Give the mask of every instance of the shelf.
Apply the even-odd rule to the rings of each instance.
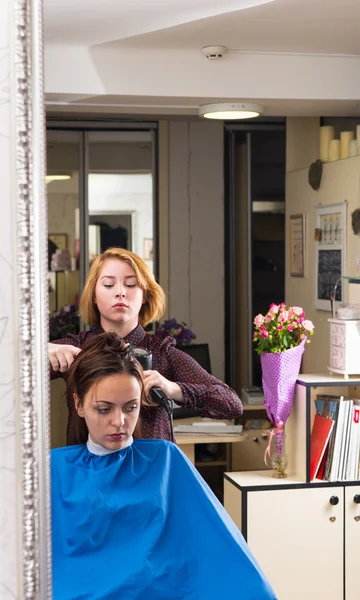
[[[244,412],[251,411],[255,410],[256,411],[260,410],[265,411],[266,409],[264,404],[252,404],[243,403],[243,410]]]
[[[324,168],[325,165],[331,165],[335,164],[342,163],[345,161],[354,159],[359,158],[359,156],[358,154],[354,156],[349,156],[346,158],[342,158],[344,159],[339,158],[338,160],[332,161],[326,161],[322,163]]]
[[[360,379],[358,375],[349,375],[349,379],[345,379],[344,377],[340,377],[327,375],[307,374],[300,374],[297,380],[298,384],[305,387],[309,387],[326,386],[331,387],[332,385],[337,386],[342,385],[346,386],[353,385],[360,385]]]
[[[276,487],[283,486],[289,487],[293,485],[299,486],[300,485],[307,486],[300,477],[289,475],[285,478],[279,479],[272,477],[272,470],[267,471],[249,471],[229,472],[224,474],[226,479],[231,482],[237,487],[241,489],[242,488]]]
[[[194,433],[175,433],[175,437],[177,445],[196,444],[223,443],[227,443],[240,442],[244,441],[248,438],[244,433],[234,434],[225,434],[200,433],[202,434]]]
[[[345,275],[341,277],[342,279],[350,281],[350,282],[355,281],[358,283],[360,283],[360,274],[352,276],[350,275],[345,276]]]
[[[55,273],[55,274],[60,273],[66,273],[79,272],[79,269],[67,269],[63,270],[59,269],[57,270],[48,270],[48,274]]]

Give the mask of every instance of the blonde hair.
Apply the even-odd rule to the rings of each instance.
[[[139,314],[139,323],[144,326],[161,318],[165,311],[166,303],[165,294],[160,285],[156,282],[153,274],[142,258],[130,251],[120,248],[109,248],[93,260],[88,275],[80,300],[79,307],[79,314],[84,321],[89,326],[97,326],[100,322],[100,313],[94,300],[95,294],[95,289],[99,276],[101,270],[106,260],[113,258],[127,262],[133,269],[136,275],[138,284],[144,293],[144,302]]]

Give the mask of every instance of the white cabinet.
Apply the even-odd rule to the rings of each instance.
[[[345,554],[345,600],[359,600],[360,596],[360,568],[359,564],[360,546],[360,481],[358,486],[350,486],[345,488]]]
[[[286,428],[286,439],[290,470],[286,479],[274,479],[269,471],[242,471],[225,473],[224,488],[224,507],[242,532],[260,566],[272,585],[279,600],[360,600],[360,481],[331,483],[317,480],[311,483],[309,479],[310,447],[310,436],[314,412],[314,400],[318,393],[339,394],[360,398],[360,380],[335,379],[327,376],[303,375],[297,385],[292,413]]]
[[[264,475],[262,479],[262,486],[255,490],[242,485],[241,475],[228,473],[224,488],[224,506],[234,521],[239,525],[253,553],[273,588],[279,600],[344,600],[344,550],[343,546],[344,530],[344,487],[329,486],[280,489],[276,485],[272,485],[272,480]],[[239,502],[242,506],[242,517],[238,518],[233,486],[238,485]],[[334,506],[330,502],[331,497],[339,500]]]
[[[359,374],[360,368],[359,362],[360,344],[360,320],[355,320],[328,319],[330,326],[330,361],[329,370],[336,373],[341,373],[346,375]]]
[[[250,546],[275,590],[279,600],[294,600],[313,599],[340,600],[343,596],[343,500],[333,507],[329,502],[330,497],[339,497],[336,488],[330,489],[313,488],[315,489],[293,489],[258,492],[248,492],[248,541]],[[265,549],[264,539],[271,539],[271,553]]]

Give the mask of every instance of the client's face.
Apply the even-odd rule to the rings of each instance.
[[[79,405],[75,396],[75,403],[79,415],[85,419],[92,441],[110,450],[116,450],[124,447],[133,433],[139,416],[141,396],[139,381],[133,376],[126,374],[117,374],[104,378],[93,385],[85,396],[83,406]]]

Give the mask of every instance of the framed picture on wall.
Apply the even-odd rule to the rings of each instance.
[[[50,233],[49,232],[48,237],[60,250],[64,250],[67,249],[68,245],[68,235],[65,233]]]
[[[153,239],[151,238],[144,238],[144,260],[147,260],[152,261],[153,259]]]
[[[298,214],[296,215],[290,215],[290,275],[293,277],[304,277],[305,265],[305,214]]]
[[[345,300],[346,291],[344,287],[344,281],[340,278],[346,274],[346,231],[347,203],[329,205],[316,206],[316,281],[315,288],[316,292],[315,303],[315,307],[320,310],[331,311],[330,297],[335,297],[334,302],[340,302]]]

